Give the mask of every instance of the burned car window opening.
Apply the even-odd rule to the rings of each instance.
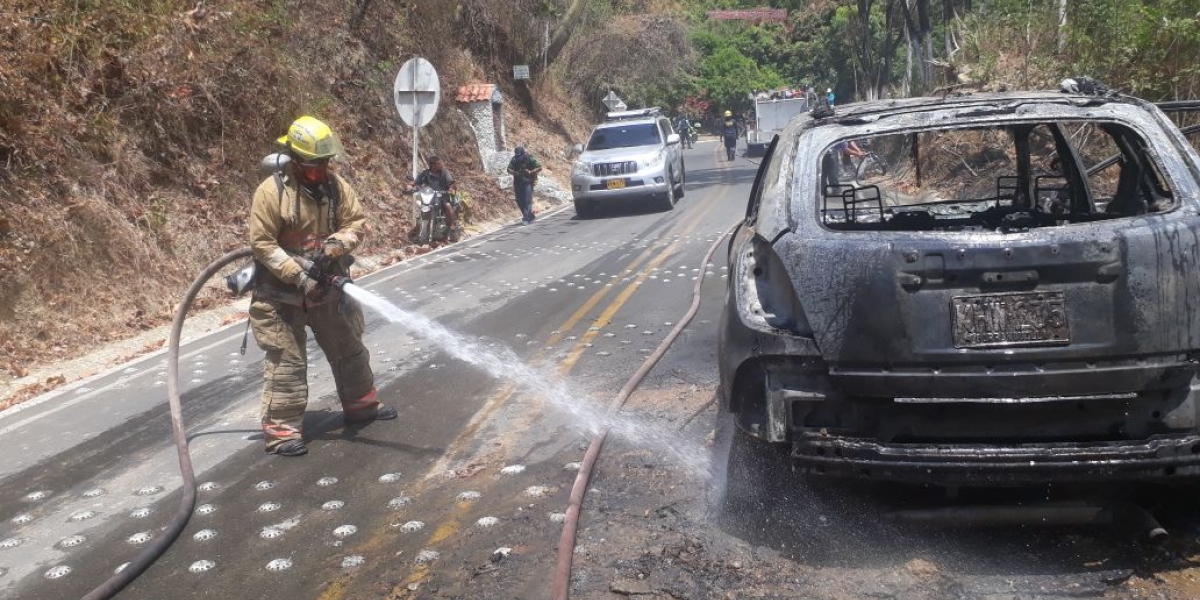
[[[840,139],[821,153],[818,213],[822,225],[835,230],[864,231],[995,231],[1007,233],[1138,216],[1169,211],[1175,206],[1172,190],[1148,143],[1130,127],[1116,123],[1065,120],[1027,123],[1023,122],[874,134]],[[1096,169],[1107,157],[1120,157]]]

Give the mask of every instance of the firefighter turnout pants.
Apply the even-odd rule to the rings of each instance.
[[[297,306],[273,300],[255,299],[249,310],[251,324],[257,344],[267,353],[264,360],[264,387],[261,403],[261,422],[268,452],[287,440],[302,438],[302,422],[308,399],[307,366],[307,327],[312,329],[316,341],[330,365],[346,421],[367,421],[373,419],[379,405],[369,362],[370,354],[361,341],[365,325],[361,307],[352,300],[343,297],[315,305]]]

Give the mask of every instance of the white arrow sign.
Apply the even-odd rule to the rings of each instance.
[[[418,172],[419,138],[419,129],[429,124],[438,110],[440,98],[440,84],[438,75],[432,64],[424,58],[418,57],[404,62],[394,81],[394,95],[396,107],[402,120],[414,129],[413,136],[413,149],[412,178],[416,178]]]

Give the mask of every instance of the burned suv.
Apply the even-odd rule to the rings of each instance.
[[[1170,480],[1200,476],[1200,401],[1196,381],[1200,344],[1200,157],[1180,131],[1155,105],[1133,98],[1026,92],[899,100],[841,106],[829,117],[798,116],[773,143],[758,172],[745,218],[729,246],[729,283],[719,342],[722,409],[738,425],[730,470],[786,462],[804,473],[945,485],[1013,485],[1051,481]],[[862,170],[864,159],[879,167]]]

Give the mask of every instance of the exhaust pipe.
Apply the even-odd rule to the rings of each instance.
[[[1119,527],[1138,542],[1152,546],[1164,544],[1170,535],[1158,522],[1151,513],[1141,506],[1132,502],[1123,502],[1113,507],[1114,521]]]
[[[1103,506],[1078,503],[1058,503],[1029,506],[956,506],[931,509],[913,509],[893,511],[893,516],[901,521],[919,524],[935,525],[988,526],[1028,525],[1082,525],[1112,522]]]
[[[1149,545],[1159,545],[1166,541],[1169,534],[1146,509],[1132,502],[1126,501],[1108,505],[1084,503],[1049,503],[1030,506],[958,506],[929,509],[911,509],[892,511],[891,516],[899,521],[928,525],[989,526],[1031,525],[1068,526],[1106,524],[1115,526],[1138,542]]]

